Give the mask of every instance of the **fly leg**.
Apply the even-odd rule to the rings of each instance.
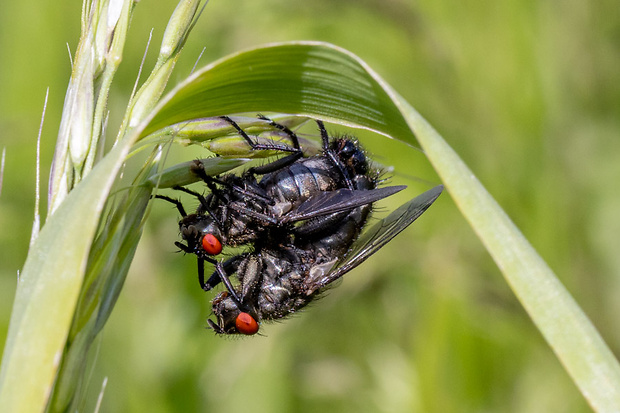
[[[221,116],[221,118],[231,124],[244,139],[253,150],[275,150],[285,152],[290,152],[291,154],[268,164],[261,166],[249,168],[245,173],[253,175],[261,175],[279,170],[293,163],[298,159],[302,157],[303,153],[300,146],[298,137],[294,132],[284,125],[279,124],[264,116],[258,114],[258,118],[267,121],[271,126],[284,132],[291,140],[292,146],[284,145],[275,143],[269,144],[261,144],[254,142],[240,126],[228,116]]]
[[[209,291],[220,282],[222,282],[233,297],[238,301],[240,301],[229,279],[225,269],[226,265],[233,265],[232,259],[227,261],[232,263],[228,264],[223,264],[219,261],[207,256],[203,253],[179,242],[175,242],[175,245],[180,248],[183,252],[187,253],[196,254],[198,257],[198,278],[201,288],[205,291]],[[215,265],[216,270],[206,283],[205,281],[204,270],[204,262],[206,261]]]
[[[227,290],[236,302],[239,308],[249,312],[256,316],[256,311],[257,299],[262,279],[262,271],[263,267],[262,260],[259,256],[252,254],[243,254],[227,260],[223,263],[207,258],[203,259],[199,258],[198,263],[199,280],[203,289],[207,291],[211,289],[220,282],[224,284]],[[204,282],[204,260],[215,263],[216,269],[207,282]],[[236,272],[240,282],[238,291],[231,284],[227,271]]]
[[[223,225],[216,215],[212,211],[209,207],[207,201],[204,196],[198,193],[183,187],[177,186],[172,188],[181,191],[187,193],[196,197],[199,201],[204,210],[210,215],[218,227],[218,228],[222,229]],[[183,205],[180,200],[163,195],[155,195],[154,198],[161,199],[169,202],[175,205],[179,212],[182,217],[185,218],[188,216]],[[185,252],[191,253],[195,253],[192,247],[179,243],[174,243]]]
[[[176,186],[172,189],[190,194],[198,199],[203,209],[214,219],[218,226],[221,226],[219,221],[209,206],[209,204],[204,196],[196,192],[180,186]],[[161,199],[174,204],[183,218],[188,216],[183,205],[180,200],[163,195],[155,195],[154,198]]]
[[[262,175],[273,172],[286,167],[292,164],[298,159],[302,157],[303,153],[299,143],[299,140],[297,136],[294,132],[284,125],[276,123],[276,122],[264,116],[259,114],[258,118],[267,121],[272,126],[282,131],[288,135],[291,141],[294,150],[292,154],[272,162],[266,165],[250,168],[247,173]]]
[[[230,124],[248,144],[252,150],[275,150],[297,154],[302,152],[300,146],[298,139],[295,133],[285,126],[277,123],[270,119],[262,115],[258,115],[259,119],[267,121],[273,127],[282,131],[288,135],[291,140],[292,146],[274,143],[268,144],[262,144],[254,142],[238,124],[228,116],[221,116],[221,118]]]
[[[179,186],[174,186],[173,189],[179,191],[184,192],[197,198],[201,205],[202,209],[210,215],[214,220],[219,227],[221,227],[221,224],[217,217],[212,210],[209,205],[209,203],[205,197],[199,193],[191,190],[187,188]],[[183,215],[184,217],[187,215]]]
[[[224,191],[219,189],[216,184],[223,184],[222,182],[213,177],[209,176],[206,172],[204,168],[204,164],[199,160],[195,160],[190,167],[190,171],[196,175],[205,182],[211,193],[223,203],[227,203],[229,200]]]
[[[290,165],[303,156],[303,152],[299,143],[299,139],[295,133],[286,126],[278,123],[262,115],[258,115],[258,118],[267,122],[273,127],[280,130],[286,134],[290,139],[292,146],[274,143],[268,144],[261,144],[253,141],[247,133],[233,120],[227,116],[221,116],[222,119],[229,123],[253,150],[275,150],[283,152],[290,152],[291,154],[264,165],[249,168],[244,175],[248,176],[255,175],[262,175],[282,169]],[[260,194],[230,183],[223,182],[206,174],[203,163],[199,161],[195,161],[191,168],[192,172],[199,176],[207,185],[211,192],[224,203],[228,203],[229,201],[226,196],[226,192],[219,189],[217,185],[222,185],[242,195],[268,204],[272,204],[272,200]]]
[[[252,210],[252,209],[235,204],[229,204],[230,208],[247,216],[254,218],[263,222],[263,223],[276,225],[280,224],[281,220],[277,217],[271,216],[267,214]]]
[[[322,121],[316,120],[321,136],[323,149],[324,154],[329,158],[333,165],[338,168],[345,181],[345,183],[348,189],[355,189],[352,181],[341,162],[337,159],[336,155],[329,145],[329,137],[324,125]]]
[[[154,195],[156,196],[152,196],[157,199],[161,199],[169,202],[175,205],[182,217],[186,217],[187,215],[183,205],[180,200],[176,199],[163,195]]]
[[[351,212],[350,210],[346,211],[340,212],[324,216],[317,217],[307,221],[293,228],[294,235],[301,237],[311,237],[326,231],[332,232],[341,225],[343,221]]]
[[[204,278],[204,266],[201,267],[199,262],[199,279],[201,286],[203,290],[208,291],[212,289],[216,286],[221,282],[221,278],[218,271],[214,271],[210,277],[205,283]],[[231,258],[223,262],[222,265],[224,272],[228,274],[236,273],[240,261],[247,255],[243,254]]]
[[[233,298],[237,303],[242,303],[235,289],[230,281],[229,277],[224,268],[223,264],[219,261],[206,257],[199,257],[197,261],[198,263],[198,272],[199,282],[201,287],[204,291],[208,291],[213,288],[209,283],[217,284],[214,279],[212,282],[212,280],[216,275],[219,279],[224,285]],[[204,261],[214,264],[216,269],[213,275],[209,279],[205,284],[204,277]]]
[[[247,199],[251,199],[255,201],[264,208],[268,205],[273,205],[273,200],[254,191],[247,190],[237,185],[229,183],[207,175],[204,170],[200,168],[196,165],[194,172],[199,175],[211,190],[214,196],[219,197],[223,207],[232,209],[259,220],[268,224],[277,224],[278,222],[275,218],[269,215],[240,205],[227,199],[223,194],[224,192],[217,188],[216,184],[222,185],[230,191],[234,191],[240,194]],[[189,193],[193,192],[179,187],[179,189]],[[210,213],[214,219],[214,214]],[[221,230],[224,227],[219,226]]]
[[[204,165],[197,159],[191,167],[191,171],[204,181],[211,192],[221,201],[225,203],[229,202],[229,199],[225,196],[226,191],[222,191],[217,185],[221,185],[242,195],[261,202],[270,203],[271,199],[256,192],[244,188],[238,185],[220,180],[220,179],[207,175],[204,169]]]

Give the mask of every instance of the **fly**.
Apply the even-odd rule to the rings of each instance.
[[[272,149],[286,151],[290,154],[265,165],[251,168],[241,175],[227,174],[218,178],[208,177],[198,160],[192,169],[207,185],[211,194],[204,196],[183,186],[174,188],[197,197],[200,205],[195,213],[188,215],[180,201],[163,195],[157,197],[174,203],[182,216],[178,226],[185,243],[174,243],[183,251],[198,256],[198,276],[201,287],[207,292],[221,282],[226,288],[211,301],[215,319],[207,322],[217,334],[256,334],[261,322],[283,318],[303,308],[333,282],[360,264],[413,222],[436,200],[444,187],[439,186],[410,201],[364,232],[373,203],[402,190],[405,186],[377,187],[379,172],[371,168],[365,154],[351,137],[330,139],[322,122],[316,120],[322,138],[322,154],[304,159],[296,134],[284,126],[262,117],[290,137],[292,146],[256,144],[232,119],[223,116],[254,149]],[[223,262],[215,258],[227,246],[247,246],[251,249]],[[215,272],[205,281],[204,262],[215,264]],[[235,274],[238,281],[234,286],[229,278]]]
[[[221,262],[213,258],[220,254],[225,246],[236,246],[251,245],[255,248],[266,246],[271,248],[303,242],[333,232],[333,228],[354,209],[360,207],[365,210],[364,219],[356,223],[361,229],[371,208],[372,203],[402,190],[406,186],[376,187],[379,172],[369,167],[367,157],[352,138],[344,137],[331,140],[322,122],[317,120],[322,142],[322,154],[309,158],[303,159],[297,135],[287,127],[276,123],[266,117],[258,116],[289,135],[292,146],[257,144],[229,117],[221,117],[230,123],[253,149],[272,149],[292,152],[286,156],[263,166],[251,168],[241,175],[229,174],[216,178],[207,175],[199,160],[194,163],[192,171],[202,179],[211,191],[207,197],[185,187],[174,188],[196,197],[200,204],[195,213],[187,214],[180,200],[161,195],[155,197],[174,203],[182,216],[178,224],[184,243],[174,243],[184,252],[194,254],[198,257],[198,273],[201,287],[208,291],[214,286],[204,279],[204,261],[214,264],[218,273],[223,277],[227,274]]]
[[[260,322],[280,319],[298,311],[315,299],[331,284],[362,263],[415,221],[418,217],[424,213],[442,192],[444,186],[440,185],[424,193],[403,205],[367,230],[346,251],[340,244],[328,242],[323,238],[301,248],[293,245],[277,250],[264,249],[259,252],[248,253],[235,257],[229,261],[229,270],[235,271],[239,281],[238,286],[226,290],[218,294],[212,302],[212,310],[216,320],[208,320],[209,325],[217,334],[239,334],[252,335],[258,333]],[[221,279],[215,272],[210,280],[215,284]],[[346,231],[346,225],[339,227],[340,231]]]

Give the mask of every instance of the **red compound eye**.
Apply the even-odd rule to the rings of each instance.
[[[237,330],[241,333],[247,335],[252,335],[258,332],[259,326],[257,322],[249,313],[242,312],[236,317],[235,323]]]
[[[212,255],[216,255],[222,252],[222,245],[220,241],[212,234],[206,234],[202,239],[202,247],[207,254]]]

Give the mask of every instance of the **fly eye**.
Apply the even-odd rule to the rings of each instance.
[[[216,255],[222,252],[222,245],[218,238],[211,234],[206,234],[202,239],[202,247],[205,252],[210,255]]]
[[[259,326],[257,322],[249,313],[242,312],[237,315],[235,322],[235,325],[238,331],[243,334],[248,335],[252,335],[257,333],[259,329]]]

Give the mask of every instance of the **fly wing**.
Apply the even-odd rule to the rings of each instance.
[[[363,233],[361,237],[357,240],[341,261],[336,264],[332,270],[321,279],[317,280],[317,285],[312,290],[319,289],[338,279],[351,270],[359,265],[411,224],[430,207],[432,203],[436,200],[443,190],[443,185],[439,185],[404,204],[385,218],[378,222],[368,230]]]
[[[309,198],[296,209],[282,217],[281,223],[294,222],[304,220],[311,218],[349,210],[360,206],[369,204],[385,198],[394,194],[406,188],[406,186],[392,186],[369,190],[359,190],[343,189],[321,192]]]

